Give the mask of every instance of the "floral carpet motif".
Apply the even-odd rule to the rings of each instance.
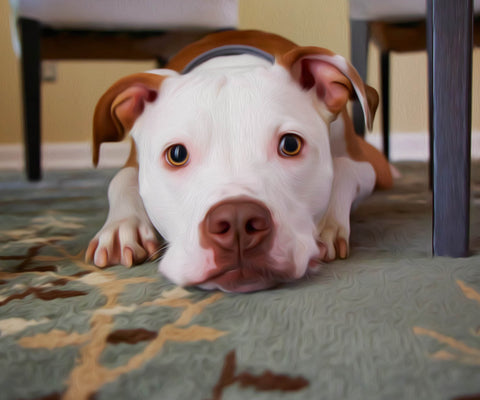
[[[158,274],[155,261],[128,269],[120,265],[102,270],[84,262],[84,252],[89,240],[103,223],[108,209],[106,191],[114,170],[50,171],[40,183],[28,183],[16,172],[0,172],[0,399],[198,399],[202,400],[259,399],[480,399],[480,165],[475,163],[472,174],[471,257],[458,259],[431,258],[431,196],[428,190],[426,165],[418,163],[397,164],[403,175],[391,191],[377,192],[355,211],[352,218],[351,258],[326,264],[319,276],[268,291],[243,295],[178,288]]]

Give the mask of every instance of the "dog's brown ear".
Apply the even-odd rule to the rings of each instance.
[[[367,100],[368,105],[372,121],[373,121],[379,104],[379,96],[377,90],[370,86],[366,84],[365,83],[365,88],[366,92]]]
[[[159,88],[166,76],[149,73],[138,73],[126,77],[119,80],[108,89],[100,99],[96,105],[93,122],[93,164],[97,166],[99,157],[100,145],[104,142],[115,142],[123,140],[126,134],[129,132],[137,118],[141,115],[147,102],[153,102],[157,97]]]
[[[315,87],[318,96],[324,103],[332,115],[337,115],[345,106],[349,99],[353,99],[357,97],[361,103],[368,129],[372,129],[373,119],[373,114],[370,110],[367,89],[355,68],[347,61],[342,57],[326,49],[317,47],[298,47],[283,55],[279,60],[279,63],[291,71],[292,76],[303,88],[308,89]]]

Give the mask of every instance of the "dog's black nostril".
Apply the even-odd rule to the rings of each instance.
[[[250,221],[248,221],[245,226],[245,229],[246,233],[250,234],[255,232],[256,230],[252,222]]]
[[[262,218],[252,218],[247,221],[245,226],[245,230],[247,234],[251,234],[264,230],[268,228],[268,224],[266,220]]]
[[[212,230],[212,233],[217,234],[226,234],[231,228],[231,224],[227,221],[218,221],[215,225]]]

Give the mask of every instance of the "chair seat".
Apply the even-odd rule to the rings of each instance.
[[[425,18],[426,12],[426,2],[429,0],[350,0],[350,18],[354,20],[361,20],[372,21],[376,20],[389,21],[407,21]],[[474,0],[474,14],[480,13],[480,0]]]
[[[213,28],[237,27],[237,0],[95,0],[10,0],[16,11],[17,16],[36,20],[52,28],[71,29],[121,30],[153,30]]]

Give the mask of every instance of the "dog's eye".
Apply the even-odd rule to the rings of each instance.
[[[181,144],[176,144],[171,146],[166,150],[165,157],[168,164],[174,167],[180,167],[186,165],[189,160],[189,154],[185,146]]]
[[[297,156],[300,152],[302,148],[303,142],[301,138],[297,135],[292,133],[287,134],[283,135],[280,141],[279,148],[279,154],[285,157],[290,157]]]

